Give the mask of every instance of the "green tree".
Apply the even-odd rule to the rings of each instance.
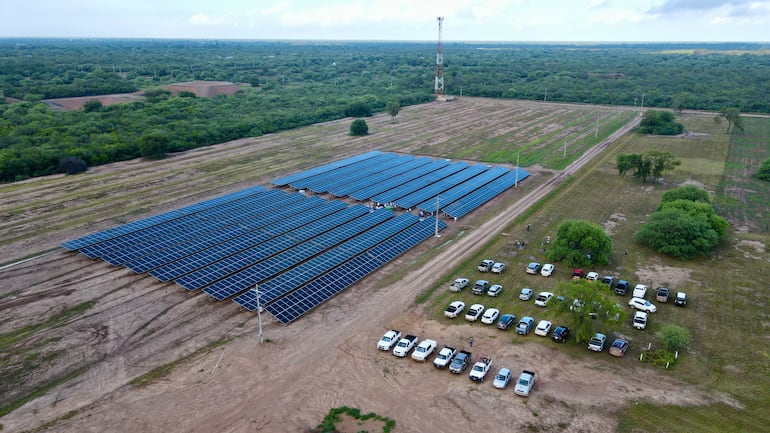
[[[727,126],[726,133],[734,132],[737,130],[743,131],[744,129],[743,122],[738,108],[730,107],[723,107],[718,114],[714,119],[716,123],[720,123],[723,119],[727,121]]]
[[[757,178],[764,181],[770,182],[770,159],[766,159],[761,165],[757,174]]]
[[[681,123],[675,122],[675,116],[670,112],[666,111],[648,110],[644,114],[642,119],[637,129],[639,133],[643,134],[666,135],[676,135],[681,133],[684,131],[684,127]]]
[[[99,111],[102,109],[103,105],[101,101],[97,100],[89,100],[84,103],[82,109],[85,112],[94,112]]]
[[[661,199],[661,203],[658,208],[659,211],[665,202],[683,199],[683,200],[687,200],[699,202],[710,203],[709,195],[704,189],[691,185],[685,185],[666,192],[663,195]]]
[[[371,117],[372,113],[371,107],[366,103],[362,101],[353,101],[345,110],[345,116],[350,117]]]
[[[634,159],[634,155],[630,154],[618,154],[616,158],[616,163],[620,176],[625,176],[626,173],[634,168],[635,163]]]
[[[660,330],[655,335],[660,339],[666,350],[668,350],[672,352],[677,351],[691,342],[692,336],[689,330],[683,327],[676,325],[663,325]]]
[[[708,221],[713,229],[720,237],[725,235],[729,224],[725,219],[717,215],[714,208],[710,203],[698,202],[689,200],[679,199],[680,200],[669,201],[662,203],[658,210],[675,209],[679,209],[686,212],[688,215]]]
[[[161,159],[165,157],[168,151],[170,143],[170,138],[168,134],[164,132],[155,130],[139,138],[139,152],[142,157],[153,159]]]
[[[388,114],[392,117],[392,122],[395,123],[396,116],[399,114],[400,110],[400,106],[399,102],[389,101],[386,106],[386,110]]]
[[[644,158],[649,161],[650,173],[652,179],[652,183],[655,183],[656,179],[662,177],[662,173],[667,170],[672,170],[681,164],[681,161],[676,159],[672,153],[665,151],[652,150],[645,154]]]
[[[546,255],[550,261],[561,262],[570,267],[580,267],[594,265],[604,265],[609,264],[609,255],[612,250],[612,242],[601,226],[592,223],[584,220],[565,220],[558,226],[556,237]]]
[[[594,281],[580,279],[557,283],[556,290],[565,297],[565,301],[559,305],[560,311],[568,317],[567,324],[570,328],[575,339],[579,343],[587,342],[597,330],[604,333],[610,332],[617,329],[625,321],[626,313],[622,307],[618,305],[612,293],[608,290],[607,286]]]
[[[368,125],[364,119],[356,119],[351,123],[350,130],[350,135],[355,136],[363,136],[368,134]]]
[[[65,173],[70,175],[87,171],[87,165],[85,161],[78,157],[70,156],[65,156],[60,159],[59,164],[59,172]]]
[[[680,209],[666,209],[652,214],[640,230],[635,233],[635,240],[656,250],[661,253],[685,260],[700,255],[705,254],[717,245],[719,238],[718,234],[707,220],[693,216]]]
[[[672,99],[671,106],[672,110],[673,109],[680,115],[684,109],[690,107],[693,103],[693,98],[691,94],[686,92],[676,94]]]

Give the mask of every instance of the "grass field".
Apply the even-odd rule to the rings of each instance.
[[[658,344],[653,334],[664,324],[676,324],[690,329],[694,338],[676,365],[665,373],[714,393],[714,405],[697,407],[659,406],[640,401],[619,414],[619,431],[714,432],[764,432],[770,423],[770,355],[768,349],[768,316],[770,260],[766,246],[770,243],[767,227],[770,185],[745,176],[745,167],[757,167],[767,156],[770,119],[747,119],[745,135],[729,137],[708,115],[683,117],[686,128],[694,133],[687,138],[632,135],[606,153],[590,168],[584,170],[527,219],[514,222],[483,253],[471,258],[445,281],[430,300],[437,320],[442,320],[442,310],[452,299],[462,299],[468,304],[478,302],[511,313],[559,322],[559,314],[516,299],[520,288],[531,287],[537,291],[555,289],[557,282],[568,280],[571,270],[558,267],[552,278],[526,275],[523,271],[529,261],[545,262],[546,236],[554,237],[558,223],[567,218],[585,219],[604,226],[614,242],[610,266],[593,270],[655,287],[663,285],[687,292],[691,302],[686,309],[661,304],[648,327],[642,332],[631,329],[630,319],[619,332],[632,338],[632,361],[648,343]],[[684,183],[693,183],[711,192],[718,207],[731,223],[730,233],[712,254],[686,262],[660,255],[635,243],[632,235],[654,210],[664,192]],[[654,149],[671,151],[683,164],[674,171],[666,173],[662,184],[652,185],[618,175],[613,162],[618,153],[640,153]],[[445,290],[451,280],[461,276],[503,284],[506,292],[500,298],[476,297],[467,291],[458,295]],[[478,273],[475,268],[483,257],[506,262],[509,267],[502,276]],[[573,343],[563,347],[576,356],[593,356]],[[527,242],[526,248],[516,248],[515,241]],[[522,337],[511,335],[512,342],[522,341]]]

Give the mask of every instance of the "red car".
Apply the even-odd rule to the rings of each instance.
[[[609,349],[609,354],[618,357],[623,357],[625,354],[629,346],[629,342],[627,340],[620,338],[616,338]]]

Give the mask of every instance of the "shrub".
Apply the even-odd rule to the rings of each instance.
[[[363,136],[368,134],[368,125],[364,119],[357,119],[352,122],[350,129],[350,135],[355,136]]]

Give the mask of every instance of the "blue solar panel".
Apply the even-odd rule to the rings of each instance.
[[[349,194],[353,198],[360,201],[367,200],[378,194],[404,184],[410,181],[447,166],[451,163],[445,160],[435,160],[427,164],[421,166],[414,169],[365,188],[360,189]]]
[[[383,152],[377,151],[371,151],[321,166],[315,167],[312,169],[297,173],[273,180],[272,184],[278,186],[286,186],[293,182],[321,173],[340,167],[373,157],[381,154]]]
[[[182,208],[126,224],[79,238],[62,243],[61,247],[73,251],[115,237],[181,217],[185,215],[242,197],[254,194],[266,189],[261,186],[255,186],[250,188],[222,196]]]
[[[407,195],[396,200],[395,204],[402,208],[412,208],[432,197],[435,197],[440,194],[443,195],[444,192],[474,177],[487,170],[486,166],[477,165],[469,167],[443,179],[428,185]]]
[[[365,173],[376,167],[398,158],[397,154],[388,153],[384,153],[380,155],[323,173],[291,183],[290,186],[296,189],[306,189],[318,193],[326,192],[329,185],[335,184],[341,179],[357,176],[361,173]]]
[[[440,194],[440,206],[445,207],[463,197],[478,189],[484,185],[507,173],[509,169],[499,166],[495,166],[474,177]],[[416,208],[424,211],[435,212],[435,197],[428,199],[416,206]]]
[[[526,178],[529,174],[524,170],[520,169],[510,171],[504,175],[485,185],[468,195],[441,209],[441,211],[450,216],[456,218],[460,218],[472,211],[512,186],[517,182]]]
[[[339,186],[329,187],[329,192],[332,196],[339,197],[343,197],[365,188],[370,188],[382,182],[402,175],[417,169],[432,162],[432,159],[425,157],[414,158],[408,155],[403,155],[399,160],[399,164],[378,173],[368,176],[356,181],[347,182]]]
[[[250,258],[252,265],[237,272],[206,287],[204,291],[216,299],[221,300],[247,289],[273,276],[285,271],[343,241],[385,221],[394,215],[389,211],[381,210],[363,216],[333,230],[327,232],[315,238],[313,242],[302,243],[279,254],[275,251],[255,251]]]
[[[433,171],[411,181],[372,197],[373,201],[381,203],[396,202],[401,198],[406,196],[418,190],[435,183],[467,168],[468,164],[464,162],[457,162],[444,167],[438,170]]]
[[[344,263],[306,285],[290,293],[271,304],[266,304],[260,296],[261,305],[267,305],[266,309],[284,324],[290,323],[391,260],[400,255],[420,242],[433,235],[435,220],[427,219],[403,230],[394,236],[379,243],[366,253],[359,255]],[[233,300],[250,311],[256,310],[256,295],[253,291],[249,291]],[[446,224],[440,222],[440,230],[445,228]],[[262,289],[260,285],[260,295]]]

